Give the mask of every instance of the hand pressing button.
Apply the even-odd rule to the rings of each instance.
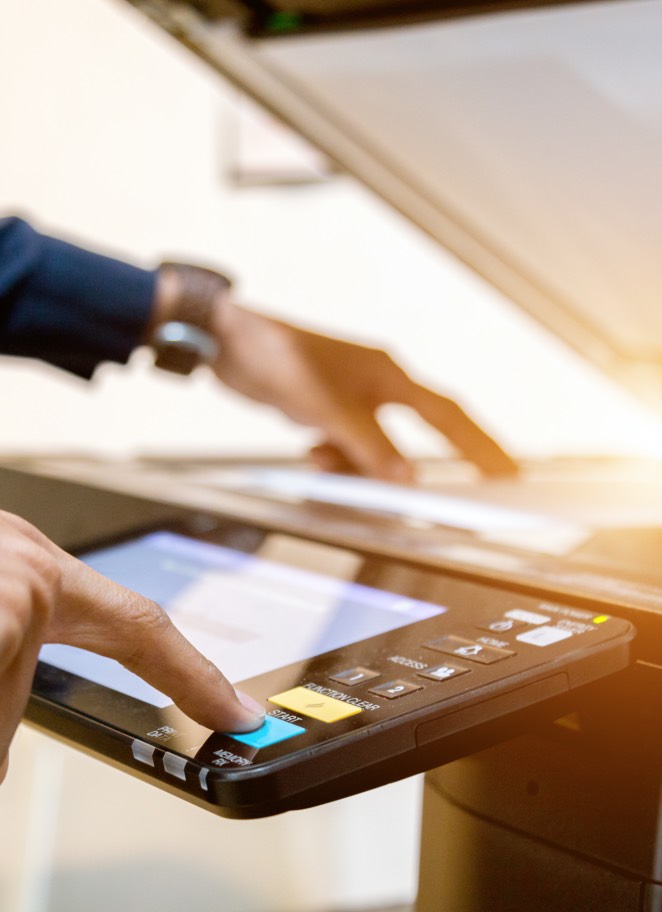
[[[260,749],[304,733],[307,729],[271,716],[267,716],[262,726],[254,731],[242,734],[228,733],[229,737],[248,746]]]

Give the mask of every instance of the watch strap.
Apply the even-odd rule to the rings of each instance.
[[[173,310],[168,321],[190,324],[209,332],[213,329],[213,315],[219,303],[219,298],[228,292],[232,286],[232,281],[225,275],[212,269],[184,263],[166,261],[160,264],[160,268],[170,270],[178,274],[179,290]]]
[[[167,261],[160,264],[160,268],[177,274],[177,292],[168,312],[168,319],[156,325],[151,331],[149,342],[155,353],[155,366],[165,370],[184,375],[190,374],[200,364],[211,364],[218,357],[218,344],[214,330],[214,317],[226,294],[232,286],[231,280],[223,274],[207,268],[185,263]]]

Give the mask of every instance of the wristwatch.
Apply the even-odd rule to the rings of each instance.
[[[189,375],[197,366],[214,363],[218,355],[218,345],[211,334],[190,324],[177,321],[169,321],[156,327],[152,335],[150,343],[155,352],[154,366],[165,370],[183,375]]]
[[[188,376],[199,365],[212,363],[218,358],[219,348],[216,336],[213,332],[213,318],[217,308],[222,305],[222,296],[231,290],[232,282],[228,277],[216,271],[194,265],[167,261],[161,264],[159,269],[166,269],[176,273],[178,284],[178,291],[175,303],[170,310],[168,321],[155,325],[148,342],[155,352],[155,367]]]

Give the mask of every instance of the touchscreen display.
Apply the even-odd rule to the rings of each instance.
[[[82,555],[81,559],[101,573],[161,604],[181,632],[234,683],[445,612],[443,607],[280,563],[238,550],[167,531],[157,531]],[[160,708],[170,705],[172,701],[115,661],[80,649],[57,644],[43,646],[39,657],[44,662]]]

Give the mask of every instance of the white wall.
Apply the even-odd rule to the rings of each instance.
[[[236,94],[119,0],[0,0],[0,212],[23,211],[43,228],[148,265],[168,256],[211,261],[241,276],[240,295],[282,315],[337,333],[373,340],[391,349],[416,375],[459,396],[508,444],[521,453],[646,445],[652,433],[646,416],[392,213],[347,179],[305,188],[236,190],[224,178],[227,127],[235,109]],[[328,808],[271,821],[243,824],[223,822],[25,732],[13,754],[12,775],[0,793],[0,909],[4,912],[162,908],[163,912],[183,908],[182,883],[189,885],[191,912],[288,912],[407,900],[414,891],[419,783],[411,782]],[[204,374],[187,381],[150,372],[139,355],[128,369],[105,365],[90,385],[46,367],[11,362],[0,365],[0,451],[92,449],[121,454],[139,451],[298,452],[311,437],[277,416],[221,391]],[[410,450],[442,447],[430,434],[399,423],[399,432]]]
[[[322,186],[236,190],[224,179],[230,122],[235,114],[236,93],[121,0],[2,0],[0,43],[0,212],[23,211],[44,228],[149,265],[171,255],[218,263],[240,277],[240,294],[252,303],[332,332],[370,339],[391,349],[417,376],[460,397],[506,443],[520,453],[645,446],[650,437],[647,415],[460,267],[415,230],[348,179]],[[183,385],[174,378],[151,374],[138,365],[130,370],[102,368],[91,386],[53,371],[12,365],[0,368],[0,416],[3,450],[94,446],[107,452],[164,449],[220,451],[274,450],[297,451],[310,435],[287,425],[282,419],[214,388],[204,377]],[[402,444],[411,450],[442,448],[440,443],[414,425],[400,423]]]

